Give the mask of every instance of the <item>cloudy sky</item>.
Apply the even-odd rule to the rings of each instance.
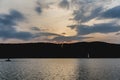
[[[120,44],[120,0],[0,0],[0,43],[12,43],[41,42],[61,42],[73,42],[92,41],[102,41],[112,43],[116,43]]]

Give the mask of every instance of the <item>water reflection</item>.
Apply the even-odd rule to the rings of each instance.
[[[78,67],[78,72],[79,70],[78,74],[79,78],[78,76],[78,80],[120,80],[120,73],[119,75],[120,71],[120,59],[82,59],[84,60],[79,60],[78,63],[79,64]]]
[[[0,77],[1,79],[12,80],[76,80],[76,76],[75,73],[77,68],[76,61],[77,60],[65,59],[33,59],[27,60],[28,59],[24,60],[12,60],[12,62],[0,62],[0,74],[1,72]]]
[[[13,59],[12,62],[5,62],[5,61],[1,59],[0,62],[0,80],[120,80],[120,59],[19,59]]]

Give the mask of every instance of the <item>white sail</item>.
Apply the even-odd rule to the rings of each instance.
[[[88,54],[88,58],[90,58],[89,52]]]

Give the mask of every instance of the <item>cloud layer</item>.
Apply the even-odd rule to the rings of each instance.
[[[31,33],[27,32],[17,32],[15,28],[17,26],[17,22],[22,21],[25,19],[23,15],[19,12],[15,10],[11,10],[9,14],[0,14],[0,37],[4,39],[14,38],[19,39],[28,39],[33,37],[33,35]]]
[[[11,0],[13,1],[7,0],[1,0],[0,7],[0,40],[1,44],[4,40],[11,43],[10,39],[13,39],[19,42],[18,40],[23,40],[23,42],[33,42],[36,40],[39,42],[43,41],[52,42],[56,41],[57,42],[61,42],[88,41],[91,39],[94,41],[98,40],[103,41],[109,42],[120,43],[119,39],[120,35],[119,36],[120,30],[120,6],[119,2],[120,0],[74,0],[27,0],[19,0],[21,1],[15,0]],[[101,39],[102,34],[103,35],[110,38],[106,39],[103,39],[103,36]],[[116,40],[112,38],[116,36]],[[97,37],[94,35],[99,34]]]

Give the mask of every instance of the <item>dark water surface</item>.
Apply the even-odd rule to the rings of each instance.
[[[0,59],[0,80],[120,80],[120,59],[12,59],[12,61],[10,62],[5,62],[5,59]]]

